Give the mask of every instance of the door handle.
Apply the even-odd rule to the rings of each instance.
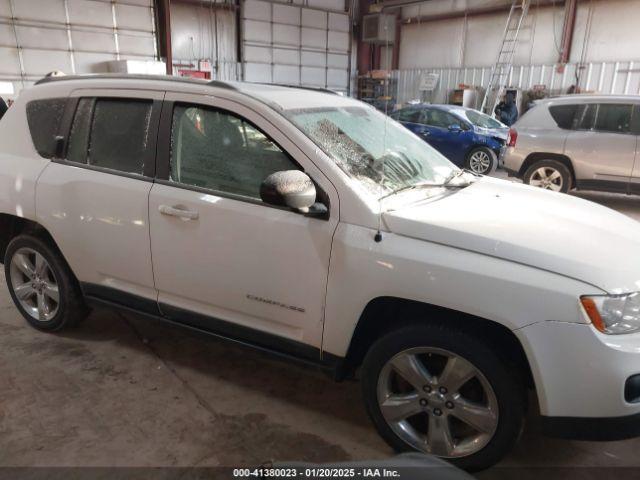
[[[421,132],[420,130],[420,135],[425,137],[430,135],[430,132],[427,130],[422,130]]]
[[[199,213],[196,211],[187,210],[183,208],[176,206],[172,207],[167,205],[161,205],[157,208],[161,214],[166,215],[178,217],[185,219],[194,220],[198,219]]]

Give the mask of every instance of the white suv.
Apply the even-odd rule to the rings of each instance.
[[[522,428],[528,389],[535,390],[543,430],[560,436],[590,439],[626,438],[640,434],[640,294],[640,224],[620,214],[583,200],[461,171],[403,126],[358,101],[323,92],[263,85],[210,83],[164,78],[97,78],[52,78],[24,92],[0,123],[0,250],[12,298],[25,319],[38,330],[55,331],[79,322],[94,302],[124,308],[321,366],[340,378],[359,373],[368,412],[383,438],[396,449],[429,452],[472,470],[497,462],[514,444]]]

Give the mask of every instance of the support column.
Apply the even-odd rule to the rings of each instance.
[[[156,0],[158,28],[158,36],[160,55],[161,57],[166,59],[166,71],[167,75],[172,75],[173,71],[172,57],[171,36],[170,5],[170,0]]]

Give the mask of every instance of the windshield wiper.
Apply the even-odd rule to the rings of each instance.
[[[450,182],[464,173],[465,173],[465,170],[461,169],[460,170],[452,172],[445,180],[443,183],[445,185],[449,185]]]
[[[464,173],[468,173],[471,174],[476,177],[481,177],[482,175],[465,168],[466,169],[461,169],[456,172],[452,172],[443,183],[449,187],[453,187],[454,185],[449,185],[449,183],[460,176]],[[464,183],[466,184],[459,185],[461,186],[468,186],[469,182]]]
[[[451,185],[447,184],[447,179],[444,183],[432,183],[428,182],[409,185],[404,186],[393,191],[379,198],[379,200],[382,200],[394,195],[395,195],[404,191],[423,188],[462,188],[467,186],[467,184],[455,185]]]

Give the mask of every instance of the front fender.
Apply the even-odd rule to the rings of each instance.
[[[577,323],[586,321],[581,314],[578,300],[581,295],[602,293],[594,287],[579,281],[543,270],[487,255],[395,234],[383,232],[381,242],[374,242],[375,230],[357,225],[340,224],[334,236],[326,302],[323,350],[337,356],[345,356],[358,321],[366,305],[374,298],[386,296],[427,303],[493,321],[513,330],[541,321]]]

